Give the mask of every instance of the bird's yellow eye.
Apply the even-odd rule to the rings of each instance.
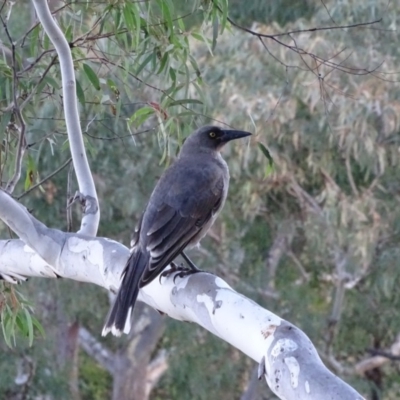
[[[209,135],[211,138],[215,138],[216,137],[216,133],[214,132],[210,132]]]

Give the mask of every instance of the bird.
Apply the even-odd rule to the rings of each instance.
[[[110,332],[117,337],[131,330],[131,315],[140,289],[155,279],[180,254],[194,271],[198,270],[184,252],[185,248],[196,246],[212,226],[224,205],[227,195],[229,183],[229,169],[220,152],[226,144],[233,140],[250,136],[249,132],[237,130],[223,129],[217,126],[209,125],[201,127],[195,131],[184,141],[177,158],[162,174],[153,191],[136,228],[134,238],[131,244],[131,253],[121,276],[122,281],[114,302],[108,314],[102,333],[104,337]]]

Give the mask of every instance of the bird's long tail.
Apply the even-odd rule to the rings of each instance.
[[[149,255],[137,249],[136,251],[133,251],[128,260],[123,275],[122,282],[113,305],[109,312],[107,319],[102,332],[102,336],[106,336],[110,331],[114,336],[119,336],[123,333],[129,333],[131,326],[131,316],[139,291],[139,283],[145,268],[149,260]]]

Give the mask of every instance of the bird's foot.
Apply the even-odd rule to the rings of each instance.
[[[193,262],[186,254],[183,250],[181,253],[181,255],[184,259],[189,267],[193,272],[193,273],[198,272],[202,272]]]
[[[195,269],[191,267],[190,268],[186,267],[184,267],[182,263],[179,267],[176,263],[172,262],[171,263],[171,268],[168,269],[164,271],[160,274],[160,281],[162,277],[168,278],[171,274],[175,273],[176,274],[173,279],[174,283],[177,277],[182,278],[183,278],[189,275],[200,272],[204,272],[203,271],[197,268]]]
[[[165,270],[159,275],[159,280],[161,284],[161,278],[166,277],[164,278],[168,278],[171,274],[177,273],[175,272],[180,272],[186,268],[181,265],[182,266],[176,266],[178,265],[174,262],[171,262],[170,264],[170,268],[169,268]]]
[[[173,277],[174,284],[177,277],[182,278],[196,273],[203,272],[203,271],[197,268],[195,268],[197,269],[184,267],[182,266],[180,271]]]

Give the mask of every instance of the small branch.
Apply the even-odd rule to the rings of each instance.
[[[15,157],[14,172],[13,176],[9,180],[6,186],[5,190],[10,193],[12,193],[21,176],[22,164],[24,154],[26,149],[26,145],[25,130],[26,126],[18,103],[17,94],[18,81],[16,60],[15,55],[15,45],[11,37],[6,23],[0,15],[0,19],[11,46],[12,61],[13,83],[13,109],[18,121],[20,125],[18,128],[19,133],[19,137],[17,147],[17,152]]]
[[[380,356],[384,357],[388,359],[388,361],[400,361],[400,355],[394,355],[391,353],[384,351],[376,349],[368,349],[368,352],[374,356]]]
[[[301,262],[298,258],[293,252],[292,250],[288,250],[287,255],[294,263],[298,268],[304,281],[307,282],[310,280],[310,274],[308,273],[307,272]]]
[[[82,327],[79,327],[79,343],[86,353],[93,358],[105,369],[110,373],[113,374],[114,370],[114,354],[104,346],[86,329]]]
[[[27,103],[31,100],[35,93],[37,89],[44,79],[51,68],[54,64],[57,58],[57,56],[54,56],[49,64],[41,76],[35,87],[33,88],[31,92],[21,104],[20,107],[21,110],[23,110]]]
[[[398,334],[395,341],[390,348],[390,352],[386,352],[374,350],[375,355],[360,362],[355,366],[355,370],[357,374],[362,375],[373,369],[378,368],[392,360],[396,360],[396,361],[400,360],[400,334]]]
[[[293,40],[291,36],[293,34],[308,32],[315,32],[325,30],[341,29],[362,27],[374,24],[380,23],[381,19],[376,20],[364,23],[354,24],[350,25],[336,26],[298,30],[277,34],[262,34],[242,26],[238,24],[229,17],[226,18],[234,27],[259,38],[266,49],[267,47],[261,39],[264,38],[269,39],[281,46],[282,46],[294,52],[300,56],[308,56],[324,65],[328,66],[343,72],[355,75],[364,75],[371,74],[376,71],[377,67],[370,71],[364,68],[355,68],[341,65],[341,63],[336,63],[328,59],[323,58],[296,46],[296,43],[293,47],[278,39],[279,37],[288,36]],[[275,57],[274,57],[278,62],[283,63]],[[220,6],[216,7],[221,11]]]
[[[309,32],[314,32],[330,30],[343,29],[352,29],[377,24],[382,22],[382,18],[379,18],[379,19],[367,22],[362,23],[358,23],[347,25],[336,26],[322,27],[318,27],[306,29],[295,30],[282,33],[273,34],[269,35],[259,34],[261,37],[265,37],[269,38],[272,37],[276,38],[277,37],[288,36],[292,34],[297,34]],[[231,21],[228,22],[232,23]],[[239,26],[234,25],[237,27]]]
[[[240,398],[240,400],[255,400],[260,398],[260,394],[258,389],[260,386],[260,382],[258,378],[258,367],[254,367],[252,372],[247,386],[245,390],[242,394]]]
[[[146,392],[149,397],[151,392],[161,378],[168,369],[169,366],[168,361],[168,355],[166,349],[161,349],[153,360],[149,363],[147,367],[146,386]]]
[[[347,152],[345,162],[348,179],[354,195],[358,197],[359,193],[356,186],[351,169],[350,158],[349,152],[348,154]]]
[[[56,175],[60,172],[67,166],[69,165],[72,160],[72,158],[69,158],[65,163],[46,177],[26,191],[20,195],[15,198],[18,200],[19,200],[34,190],[39,187],[48,180],[52,178],[52,177]]]
[[[69,45],[64,35],[52,17],[47,0],[32,0],[36,10],[38,17],[57,52],[60,63],[62,80],[64,109],[67,129],[70,145],[71,153],[80,192],[83,194],[85,202],[83,216],[79,233],[85,234],[91,236],[96,236],[100,218],[100,212],[96,190],[86,154],[79,119],[78,108],[76,94],[76,85],[73,61]]]
[[[266,261],[266,265],[268,273],[268,286],[270,290],[275,291],[275,278],[277,269],[280,262],[282,258],[287,252],[290,245],[293,239],[294,233],[293,225],[288,221],[284,221],[280,227],[278,232],[268,253]]]
[[[54,49],[50,49],[42,52],[33,62],[28,65],[22,70],[18,72],[18,76],[20,77],[24,75],[25,73],[29,71],[36,66],[36,65],[45,55],[50,54],[55,52],[55,50]]]

